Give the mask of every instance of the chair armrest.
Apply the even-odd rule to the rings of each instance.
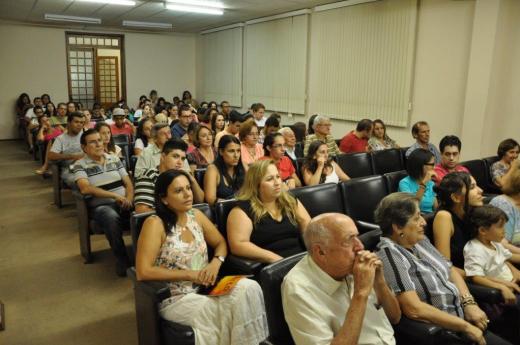
[[[222,268],[223,275],[258,275],[264,264],[259,262],[229,254]]]
[[[400,338],[403,337],[408,341],[413,340],[417,340],[419,344],[426,345],[432,345],[436,344],[436,338],[441,334],[443,330],[441,327],[428,323],[413,320],[406,317],[402,315],[400,322],[396,325],[394,325],[394,329],[396,333],[396,336]]]
[[[477,302],[483,303],[495,304],[504,302],[501,292],[497,289],[482,286],[469,282],[468,281],[467,285],[470,292],[473,296]]]
[[[156,303],[158,303],[163,300],[170,297],[170,291],[165,281],[138,281],[136,275],[135,267],[131,267],[127,269],[127,275],[132,281],[135,287],[140,289]]]

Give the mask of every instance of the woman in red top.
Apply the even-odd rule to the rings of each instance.
[[[45,156],[44,163],[41,168],[35,171],[36,174],[41,175],[48,174],[48,153],[52,145],[52,142],[55,138],[63,133],[59,126],[57,127],[52,127],[49,118],[46,114],[38,118],[39,126],[39,130],[37,136],[37,141],[46,142],[46,152]]]
[[[260,159],[272,159],[277,168],[281,178],[287,188],[292,189],[301,186],[301,182],[298,177],[295,169],[290,159],[284,155],[285,151],[285,140],[282,134],[278,133],[274,133],[268,135],[264,140],[263,147],[265,155]]]

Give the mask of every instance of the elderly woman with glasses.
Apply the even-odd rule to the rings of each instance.
[[[434,171],[435,159],[434,155],[428,150],[424,149],[415,149],[410,155],[407,160],[407,168],[408,176],[402,179],[399,183],[399,192],[406,192],[415,195],[420,201],[420,209],[422,213],[432,213],[437,207],[437,203],[436,194],[433,189],[436,176]]]
[[[424,227],[426,223],[419,210],[419,201],[416,196],[405,193],[394,193],[385,197],[380,203],[375,212],[375,218],[382,231],[382,236],[376,253],[383,263],[384,275],[386,281],[395,294],[400,305],[402,313],[408,318],[433,324],[454,332],[454,337],[459,337],[458,341],[451,339],[445,342],[449,344],[510,344],[487,330],[490,321],[484,312],[479,308],[462,277],[452,264],[433,246],[425,235]]]

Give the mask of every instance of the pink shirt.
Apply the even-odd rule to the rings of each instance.
[[[437,164],[434,168],[435,174],[436,172],[437,177],[435,180],[436,185],[439,185],[442,180],[446,174],[450,173],[450,172],[440,164]],[[461,165],[457,165],[455,168],[454,172],[464,172],[469,173],[468,169],[465,167]]]
[[[362,140],[355,135],[355,131],[352,131],[343,137],[340,143],[339,149],[344,153],[367,152],[368,139],[363,138]]]
[[[130,140],[132,138],[133,134],[133,130],[131,126],[127,123],[124,123],[124,124],[123,128],[120,128],[113,124],[110,126],[112,134],[113,135],[125,134],[129,136]]]
[[[249,151],[244,144],[241,144],[241,156],[242,164],[246,167],[251,164],[258,160],[264,156],[264,152],[263,148],[261,144],[256,144],[255,151],[255,156],[253,157],[249,152]]]

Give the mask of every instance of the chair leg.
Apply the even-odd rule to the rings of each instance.
[[[53,191],[54,199],[54,203],[58,208],[62,208],[61,186],[60,171],[59,167],[55,164],[51,164],[52,177]]]

